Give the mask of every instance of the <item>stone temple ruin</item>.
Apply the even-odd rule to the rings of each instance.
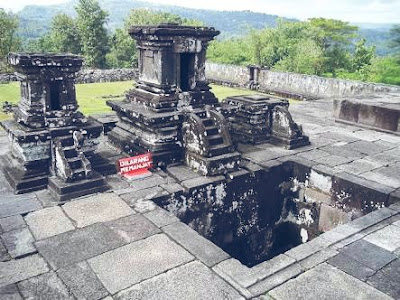
[[[107,189],[103,178],[93,170],[91,160],[96,149],[96,138],[100,136],[103,130],[100,124],[83,116],[78,110],[74,83],[75,73],[81,68],[83,61],[81,57],[73,55],[41,54],[22,54],[12,53],[8,55],[9,63],[15,67],[21,86],[21,99],[14,113],[14,120],[2,122],[2,126],[8,134],[12,150],[2,158],[2,168],[11,185],[18,194],[47,188],[58,200],[64,200]]]

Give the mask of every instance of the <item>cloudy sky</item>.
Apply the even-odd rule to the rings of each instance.
[[[200,0],[196,1],[182,0],[146,0],[148,1],[197,8],[223,10],[249,10],[263,12],[270,14],[275,14],[281,16],[298,18],[303,20],[312,17],[318,17],[333,18],[353,22],[376,23],[400,23],[400,0],[249,0],[245,1],[241,0]],[[17,11],[27,4],[55,4],[67,1],[65,0],[0,0],[0,7]]]

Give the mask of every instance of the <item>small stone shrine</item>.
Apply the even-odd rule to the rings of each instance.
[[[189,166],[205,175],[213,175],[222,174],[239,167],[240,159],[240,154],[234,149],[225,119],[215,108],[218,104],[218,100],[210,90],[205,77],[205,62],[207,45],[219,32],[213,28],[205,27],[179,26],[175,24],[161,24],[157,26],[136,26],[131,28],[129,34],[136,40],[139,51],[139,76],[136,88],[128,92],[125,101],[108,101],[107,103],[117,113],[119,120],[116,126],[108,135],[110,142],[129,155],[142,154],[148,152],[152,152],[154,165],[161,167],[174,163],[180,162],[184,159]]]
[[[74,81],[76,72],[80,70],[83,60],[80,56],[65,54],[38,54],[10,53],[7,60],[16,69],[21,88],[21,98],[14,112],[14,120],[1,122],[2,126],[8,134],[10,141],[10,152],[1,158],[1,166],[8,180],[17,193],[24,193],[47,188],[58,200],[62,201],[107,189],[104,178],[93,170],[91,160],[97,145],[96,138],[100,136],[103,130],[101,124],[86,118],[78,110]]]
[[[293,121],[292,117],[288,110],[289,102],[283,99],[271,96],[253,95],[248,96],[237,96],[225,98],[222,108],[222,112],[228,119],[230,123],[232,137],[235,142],[257,144],[255,143],[269,142],[273,144],[281,145],[288,149],[292,149],[311,144],[308,137],[303,134],[302,127]]]

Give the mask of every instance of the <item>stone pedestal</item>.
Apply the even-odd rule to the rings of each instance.
[[[103,130],[101,124],[92,120],[88,120],[78,111],[74,82],[75,74],[81,67],[83,61],[81,57],[73,55],[51,54],[35,54],[11,53],[8,58],[10,64],[14,66],[17,72],[17,76],[21,82],[21,99],[15,111],[13,121],[5,121],[1,124],[8,134],[10,141],[10,151],[2,159],[2,168],[6,177],[17,193],[24,193],[46,188],[50,181],[62,182],[66,186],[71,186],[88,179],[98,176],[92,167],[90,160],[94,155],[97,144],[96,140],[101,134]],[[93,186],[81,184],[79,190],[81,195],[106,189],[105,183],[102,178]],[[68,193],[49,188],[54,192],[54,196],[60,200],[68,199],[76,192],[72,187]]]

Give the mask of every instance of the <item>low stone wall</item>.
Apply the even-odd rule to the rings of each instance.
[[[77,73],[76,83],[89,83],[104,82],[127,81],[134,80],[138,75],[138,69],[85,69]],[[12,73],[8,73],[4,74],[0,74],[0,84],[8,83],[13,81],[17,81],[17,77]]]
[[[306,98],[313,97],[321,98],[353,96],[357,95],[387,93],[391,92],[400,93],[400,86],[380,84],[330,78],[285,72],[277,72],[264,69],[258,69],[257,72],[253,72],[252,84],[250,85],[251,74],[249,68],[241,66],[228,65],[212,63],[206,63],[206,77],[212,82],[219,84],[224,84],[232,86],[247,87],[251,86],[253,88],[261,91],[282,93],[286,92],[299,95],[305,95]]]

